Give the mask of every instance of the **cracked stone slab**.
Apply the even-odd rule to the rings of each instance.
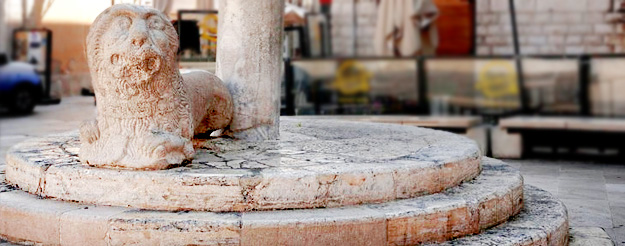
[[[525,186],[524,192],[525,202],[524,207],[519,214],[511,218],[506,222],[484,231],[477,235],[469,236],[456,239],[439,245],[473,245],[477,246],[488,245],[506,246],[519,245],[544,245],[555,246],[568,245],[568,216],[566,208],[563,203],[547,192],[536,187],[530,186]]]
[[[227,139],[210,139],[194,143],[199,149],[193,162],[185,166],[159,171],[142,171],[96,168],[81,164],[78,157],[80,143],[76,131],[28,140],[11,148],[7,155],[6,178],[8,182],[27,192],[48,198],[92,204],[175,211],[188,210],[221,212],[346,206],[367,203],[378,203],[436,193],[475,178],[480,172],[480,151],[476,143],[467,138],[446,132],[401,125],[356,122],[288,117],[281,121],[281,140],[251,143]]]
[[[518,171],[499,161],[484,157],[482,174],[475,179],[440,193],[382,203],[329,208],[216,213],[212,212],[190,211],[177,212],[145,210],[117,207],[86,205],[40,198],[19,190],[0,192],[0,235],[13,241],[26,241],[47,244],[74,245],[77,241],[84,245],[118,245],[124,243],[131,243],[139,245],[199,245],[208,244],[231,245],[288,245],[293,244],[316,245],[411,245],[427,242],[442,242],[454,238],[479,233],[507,220],[521,211],[524,199],[522,178]],[[525,211],[558,208],[549,206],[551,195],[535,195],[532,189],[526,203]],[[530,217],[550,231],[553,226],[536,216]],[[548,204],[537,207],[533,203]],[[38,226],[27,226],[34,223]]]

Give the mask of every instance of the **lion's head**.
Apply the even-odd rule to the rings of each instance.
[[[175,30],[165,15],[157,10],[135,5],[119,4],[111,7],[100,14],[93,23],[88,34],[86,46],[89,66],[91,70],[94,88],[102,92],[112,89],[116,95],[122,98],[127,98],[137,94],[142,90],[148,89],[155,78],[162,74],[177,73],[176,65],[176,55],[178,48],[178,38]]]

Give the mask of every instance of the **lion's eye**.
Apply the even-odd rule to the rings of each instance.
[[[120,27],[121,28],[127,29],[131,26],[132,22],[131,18],[127,16],[118,16],[115,21],[116,25]]]
[[[164,23],[159,17],[155,16],[151,16],[148,20],[148,27],[151,29],[155,29],[162,30],[165,28],[165,24]]]

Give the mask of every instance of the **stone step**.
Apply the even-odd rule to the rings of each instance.
[[[525,200],[524,207],[518,215],[513,217],[508,221],[502,224],[487,230],[477,235],[469,236],[457,239],[437,245],[473,245],[478,246],[491,245],[495,246],[538,245],[548,245],[553,246],[568,245],[568,217],[566,208],[563,203],[547,192],[538,188],[531,186],[525,186],[524,193]],[[593,242],[601,242],[600,240],[594,239]]]
[[[501,223],[521,211],[523,198],[522,178],[518,171],[497,160],[484,158],[482,174],[475,179],[440,193],[378,204],[370,204],[332,208],[216,213],[195,211],[183,212],[151,211],[117,207],[87,205],[43,199],[19,190],[13,190],[6,184],[0,186],[0,235],[13,241],[24,241],[59,245],[118,245],[123,243],[145,245],[201,245],[205,244],[266,245],[300,244],[305,245],[404,245],[428,242],[442,242],[446,240],[476,233]],[[530,204],[544,202],[530,200]]]
[[[13,147],[7,154],[6,179],[29,193],[48,198],[92,204],[174,211],[187,210],[221,212],[346,206],[368,203],[378,203],[436,193],[474,178],[479,174],[481,154],[476,143],[464,137],[440,131],[407,126],[344,121],[286,118],[281,121],[281,141],[247,144],[229,139],[217,139],[196,143],[204,148],[197,151],[195,160],[187,166],[157,171],[140,171],[93,168],[81,164],[78,157],[79,143],[76,132],[29,140]]]

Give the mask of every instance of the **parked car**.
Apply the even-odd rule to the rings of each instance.
[[[42,96],[43,86],[41,78],[36,72],[34,66],[30,64],[22,62],[10,62],[5,54],[0,54],[0,104],[6,107],[13,113],[18,114],[26,114],[31,113]]]

